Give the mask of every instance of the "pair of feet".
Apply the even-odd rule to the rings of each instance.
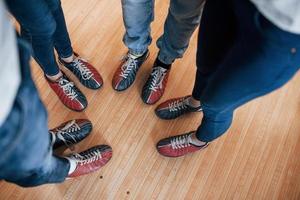
[[[72,110],[77,111],[81,111],[86,108],[88,104],[87,100],[85,96],[73,82],[61,71],[61,76],[54,80],[50,80],[46,75],[46,79],[50,86],[57,95],[61,101],[64,105]],[[77,77],[81,84],[90,89],[96,90],[100,88],[103,84],[103,80],[101,76],[97,70],[89,63],[78,55],[79,54],[74,53],[74,56],[71,62],[67,62],[60,58],[59,59],[59,63],[74,74]]]
[[[69,161],[70,165],[69,173],[68,174],[68,178],[71,178],[87,174],[95,171],[99,169],[107,163],[111,159],[112,155],[112,148],[107,145],[99,145],[88,149],[79,153],[74,153],[65,157]],[[75,119],[77,120],[72,120],[64,123],[57,127],[49,131],[51,138],[53,149],[55,150],[61,147],[71,147],[86,138],[91,133],[92,129],[92,124],[89,120],[83,119]]]
[[[155,62],[151,73],[142,89],[141,97],[144,103],[149,104],[155,104],[162,96],[165,90],[167,84],[168,78],[170,71],[170,65],[161,66],[164,64],[157,60]],[[115,73],[113,77],[112,84],[113,88],[118,91],[123,91],[129,88],[134,82],[139,69],[149,56],[149,51],[147,50],[143,55],[137,56],[132,54],[128,52],[124,60],[118,68]]]
[[[191,132],[187,133],[166,138],[161,140],[157,143],[156,147],[159,153],[164,156],[171,157],[179,157],[202,149],[208,146],[210,144],[207,142],[203,142],[197,139],[196,134],[196,130]],[[157,116],[162,119],[168,120],[175,119],[185,114],[196,112],[201,112],[202,110],[201,104],[191,97],[193,96],[186,96],[184,97],[176,98],[168,100],[158,106],[155,110]]]

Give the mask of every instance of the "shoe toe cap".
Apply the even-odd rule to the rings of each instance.
[[[88,88],[95,90],[100,89],[103,85],[103,80],[98,80],[93,78],[92,81],[91,79],[87,85]]]
[[[79,125],[80,129],[80,137],[83,138],[87,137],[92,131],[93,127],[93,126],[90,120],[86,119],[76,119],[76,123]]]
[[[123,91],[130,87],[130,85],[133,83],[129,83],[131,82],[127,79],[113,79],[112,84],[113,88],[117,91]]]
[[[147,89],[143,89],[141,97],[144,103],[151,105],[155,104],[160,98],[161,97],[157,97],[157,95],[153,92]]]

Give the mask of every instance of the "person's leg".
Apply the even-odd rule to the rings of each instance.
[[[115,72],[112,81],[112,87],[117,91],[123,91],[127,89],[132,85],[135,80],[138,71],[149,55],[148,47],[152,41],[151,34],[151,30],[150,25],[154,18],[154,0],[121,0],[122,5],[123,17],[124,24],[126,31],[123,38],[123,42],[129,50],[128,50],[127,54]]]
[[[237,19],[239,20],[239,33],[236,42],[230,51],[219,65],[208,81],[200,97],[204,116],[198,130],[187,134],[179,135],[164,139],[159,142],[157,146],[159,152],[166,156],[173,156],[178,157],[201,149],[207,146],[208,143],[219,137],[227,131],[231,124],[234,110],[249,101],[255,98],[266,94],[284,85],[299,69],[300,55],[295,49],[300,47],[300,35],[296,35],[285,32],[276,27],[263,17],[251,3],[247,1],[236,1],[234,5]]]
[[[0,160],[0,180],[5,180],[19,185],[25,187],[30,187],[48,183],[56,183],[64,181],[66,177],[72,178],[96,171],[107,163],[112,158],[112,150],[110,146],[106,145],[98,145],[79,153],[75,153],[65,157],[57,157],[52,154],[53,145],[60,141],[54,140],[53,135],[48,133],[47,120],[47,115],[46,110],[39,98],[37,91],[31,77],[29,63],[29,50],[25,48],[26,45],[21,41],[19,41],[19,48],[20,62],[22,77],[22,83],[16,96],[12,110],[4,123],[0,128],[0,149],[2,153]],[[63,140],[72,138],[63,135],[67,131],[65,127],[71,128],[69,125],[62,127],[58,127],[55,132],[56,136]],[[77,122],[84,122],[87,126],[88,130],[91,130],[90,125],[81,120],[77,120]],[[78,140],[83,139],[78,135],[72,135]],[[72,123],[71,127],[79,125]],[[82,131],[77,134],[84,134]],[[71,129],[76,129],[76,126]]]
[[[122,5],[123,17],[124,24],[126,31],[123,40],[124,43],[128,48],[130,52],[135,55],[141,55],[146,52],[152,40],[151,37],[151,32],[150,25],[154,18],[154,0],[121,0]]]
[[[211,76],[217,69],[220,63],[230,50],[236,38],[237,30],[237,25],[233,8],[231,2],[215,0],[210,0],[205,3],[201,19],[200,30],[198,34],[197,63],[197,72],[192,96],[181,97],[168,100],[159,105],[156,109],[157,116],[162,119],[174,119],[184,114],[192,112],[197,112],[201,111],[200,98],[204,88],[206,87],[207,82]]]
[[[153,66],[152,71],[143,87],[141,97],[144,103],[149,104],[155,104],[163,96],[165,89],[167,85],[168,79],[170,73],[171,65],[176,58],[182,57],[184,53],[188,46],[190,38],[194,31],[198,26],[200,22],[201,11],[205,0],[192,0],[188,1],[182,0],[170,0],[170,6],[169,11],[164,27],[164,34],[158,39],[157,44],[160,50],[158,56],[155,61]]]
[[[13,108],[5,122],[0,128],[0,147],[2,154],[0,161],[0,178],[17,184],[25,187],[34,186],[46,183],[51,183],[62,182],[68,174],[69,168],[69,162],[65,159],[53,156],[50,144],[50,140],[48,132],[46,111],[40,100],[37,92],[31,77],[29,63],[29,54],[23,42],[19,41],[19,51],[22,76],[22,82],[15,100]]]
[[[65,105],[69,108],[76,111],[81,111],[87,107],[87,101],[85,97],[80,90],[76,87],[74,83],[69,80],[59,68],[56,61],[54,53],[54,45],[53,36],[55,32],[56,28],[56,23],[48,4],[43,0],[30,0],[26,1],[20,0],[10,0],[7,1],[9,9],[13,15],[21,25],[23,29],[22,33],[26,33],[25,39],[30,33],[31,39],[31,43],[33,51],[34,58],[42,68],[45,74],[46,79],[50,86],[54,91],[62,102]]]
[[[71,43],[70,37],[67,28],[65,19],[60,0],[44,0],[49,7],[56,23],[56,29],[53,36],[54,45],[58,55],[60,65],[65,67],[73,73],[79,80],[84,86],[90,89],[100,89],[103,84],[103,80],[100,74],[96,68],[86,60],[81,58],[77,53],[74,53]]]
[[[55,60],[54,50],[53,35],[55,31],[56,27],[56,23],[50,10],[47,4],[42,0],[31,0],[27,1],[19,0],[10,0],[6,2],[9,8],[9,9],[17,20],[21,25],[21,26],[25,31],[27,37],[29,32],[31,36],[31,42],[34,54],[34,58],[39,64],[42,68],[46,75],[53,76],[58,74],[60,70]]]
[[[22,26],[21,24],[20,30],[20,34],[21,38],[28,42],[28,44],[30,44],[31,46],[32,40],[32,35],[31,37],[30,31],[23,27]],[[32,45],[31,48],[32,50]],[[32,53],[33,55],[33,52]]]
[[[239,38],[234,47],[211,78],[201,95],[200,100],[202,105],[204,116],[196,134],[198,140],[205,142],[210,142],[222,135],[230,126],[232,121],[233,111],[240,106],[253,99],[269,93],[285,84],[299,69],[300,57],[299,53],[292,52],[292,49],[300,48],[300,35],[290,34],[279,29],[261,15],[253,5],[249,2],[241,2],[235,1],[235,9],[239,23]]]
[[[158,59],[162,62],[166,64],[171,64],[177,58],[181,58],[183,55],[189,44],[190,39],[195,29],[199,26],[201,14],[202,9],[204,4],[204,0],[192,0],[188,1],[182,0],[171,0],[168,15],[165,22],[164,27],[164,32],[162,36],[158,39],[157,44],[159,50]]]
[[[69,57],[71,57],[71,59],[69,59],[69,63],[73,61],[73,50],[71,44],[71,42],[67,28],[63,11],[61,5],[61,1],[59,0],[45,0],[45,1],[48,5],[55,20],[56,24],[56,29],[54,33],[53,37],[55,48],[60,58],[66,59],[67,62]]]
[[[198,41],[196,61],[197,68],[195,82],[192,94],[193,103],[194,102],[199,104],[199,100],[201,95],[203,91],[206,86],[209,79],[216,71],[224,57],[228,54],[236,39],[237,33],[237,23],[234,11],[232,5],[231,1],[225,1],[211,0],[206,2],[204,8],[199,31],[198,36]]]
[[[44,72],[46,77],[51,80],[54,81],[58,80],[63,74],[62,73],[57,66],[53,65],[50,66],[54,66],[56,67],[52,67],[42,68]],[[31,48],[33,51],[32,42],[32,37],[29,30],[28,30],[24,27],[21,24],[20,31],[21,37],[25,40],[30,44],[31,44]],[[32,52],[32,55],[34,55],[34,52]],[[37,60],[35,61],[39,62]],[[34,58],[37,59],[36,57]]]

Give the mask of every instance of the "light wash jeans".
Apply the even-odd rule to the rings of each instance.
[[[204,0],[170,0],[169,12],[164,27],[164,34],[157,40],[157,45],[160,50],[158,56],[159,60],[166,64],[170,64],[177,58],[181,58],[183,55],[189,44],[190,37],[199,24]],[[145,53],[152,40],[150,25],[154,18],[154,0],[122,0],[123,19],[126,31],[123,40],[125,44],[129,49],[130,53],[139,54]]]

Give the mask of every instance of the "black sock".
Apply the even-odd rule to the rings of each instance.
[[[161,61],[160,61],[157,57],[155,61],[156,65],[168,70],[170,69],[172,64],[166,64]]]

